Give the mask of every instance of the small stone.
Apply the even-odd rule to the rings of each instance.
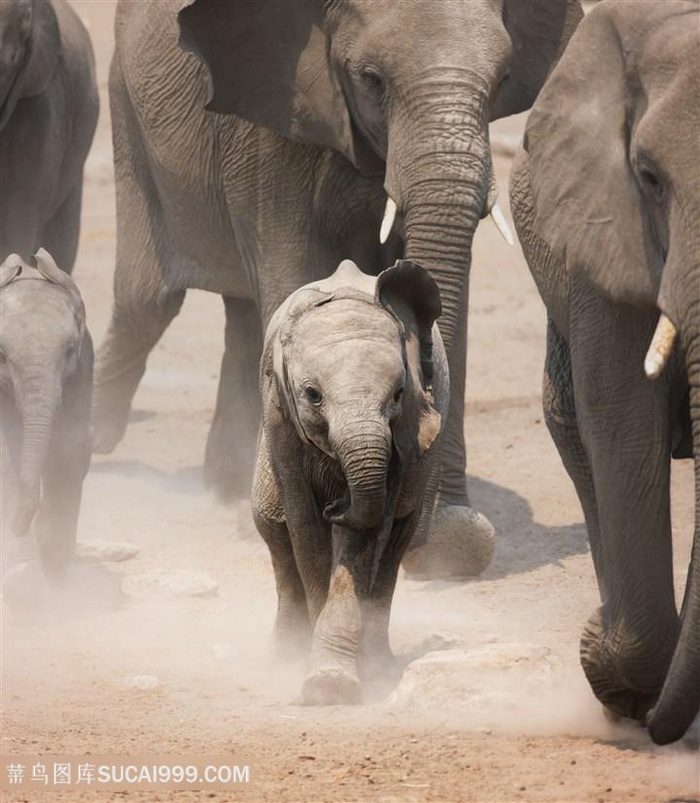
[[[154,592],[160,592],[174,596],[195,597],[206,597],[218,594],[218,582],[205,573],[173,570],[154,570],[125,578],[123,587],[126,594],[138,596]]]
[[[125,685],[142,690],[152,689],[158,686],[158,680],[156,676],[150,675],[141,675],[137,676],[124,677],[124,681]]]
[[[89,562],[120,562],[131,559],[137,556],[139,551],[137,547],[129,543],[115,542],[96,539],[76,542],[76,555],[77,559]]]

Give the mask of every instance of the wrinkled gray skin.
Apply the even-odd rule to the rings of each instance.
[[[581,644],[581,661],[593,690],[606,707],[617,714],[645,721],[657,744],[680,739],[700,708],[700,230],[700,5],[686,0],[600,4],[582,23],[532,111],[511,183],[513,212],[526,256],[548,310],[549,324],[544,393],[546,419],[565,466],[574,481],[585,515],[602,603],[585,628]],[[671,455],[691,457],[694,451],[696,515],[693,552],[680,619],[674,601],[669,486]],[[661,309],[680,331],[679,342],[659,380],[647,379],[643,365]]]
[[[252,500],[255,522],[271,553],[278,589],[277,645],[283,655],[307,648],[312,627],[311,664],[302,695],[307,703],[329,704],[359,701],[358,663],[363,677],[393,661],[387,635],[391,601],[401,558],[419,522],[422,504],[432,506],[435,491],[426,488],[447,411],[449,388],[445,351],[434,319],[440,314],[439,290],[427,270],[409,261],[401,261],[375,278],[362,274],[354,263],[346,259],[330,278],[304,286],[291,295],[274,315],[267,329],[260,371],[263,418]]]
[[[83,167],[93,136],[98,116],[98,98],[92,49],[87,33],[77,16],[64,0],[0,0],[0,263],[11,253],[17,253],[27,260],[41,247],[47,249],[63,270],[70,273],[75,260],[79,233]]]
[[[36,518],[34,532],[38,541],[43,566],[49,578],[60,581],[64,577],[74,550],[83,479],[89,467],[91,453],[89,423],[93,359],[92,341],[85,324],[85,313],[78,289],[68,275],[58,268],[48,253],[42,249],[36,254],[35,267],[13,254],[0,266],[0,423],[17,483],[18,495],[12,529],[17,536],[26,536]]]
[[[187,288],[200,288],[223,295],[227,320],[219,395],[205,459],[206,478],[224,497],[247,492],[259,412],[256,377],[263,328],[286,295],[350,257],[374,275],[401,254],[427,266],[439,284],[444,311],[441,326],[449,357],[453,390],[442,461],[440,507],[459,523],[455,536],[468,542],[474,526],[466,488],[463,427],[468,287],[472,237],[495,192],[487,122],[528,108],[581,15],[578,0],[476,0],[453,2],[429,0],[294,0],[195,0],[154,0],[148,3],[121,2],[117,12],[116,49],[110,80],[116,168],[118,233],[114,310],[109,332],[98,356],[95,408],[95,449],[109,452],[124,434],[130,402],[144,370],[147,355],[180,308]],[[388,191],[399,207],[398,223],[385,248],[379,245],[379,231]],[[426,572],[462,575],[474,572],[436,552]],[[208,71],[201,60],[179,48],[176,12],[185,5],[180,17],[183,44],[207,62],[213,85],[213,114],[203,111],[210,98]]]

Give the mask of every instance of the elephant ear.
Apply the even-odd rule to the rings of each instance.
[[[494,120],[527,110],[532,106],[550,71],[561,55],[574,31],[583,17],[583,13],[579,0],[505,0],[503,10],[504,23],[512,44],[512,57],[510,73],[501,85],[492,106],[490,120]]]
[[[12,46],[25,50],[23,61],[3,103],[0,115],[0,131],[5,127],[20,99],[37,95],[46,90],[56,70],[61,47],[61,38],[57,17],[50,0],[13,0],[8,25]]]
[[[417,337],[420,375],[411,379],[417,387],[413,391],[409,390],[404,405],[404,412],[412,396],[417,396],[419,404],[413,415],[409,411],[408,418],[417,421],[417,432],[410,420],[399,423],[394,430],[394,441],[402,461],[406,460],[411,451],[422,454],[428,450],[440,433],[442,426],[441,414],[434,407],[432,395],[433,363],[433,325],[441,312],[441,303],[438,285],[426,268],[409,260],[398,260],[394,266],[382,272],[376,280],[375,300],[401,322],[406,336],[406,347],[409,357],[406,374],[412,375],[410,362],[411,340]]]
[[[338,150],[361,169],[367,153],[355,139],[349,113],[341,87],[330,68],[326,35],[324,29],[325,16],[321,0],[195,0],[183,8],[178,15],[181,46],[198,56],[209,68],[211,100],[206,108],[212,111],[237,115],[249,121],[269,128],[293,140]]]
[[[276,311],[268,324],[264,342],[260,376],[261,396],[265,405],[267,399],[292,419],[301,439],[310,442],[304,431],[297,413],[296,401],[289,379],[287,367],[288,350],[293,338],[296,326],[303,314],[312,308],[328,302],[333,298],[333,294],[311,287],[303,287],[290,295]]]
[[[653,237],[639,187],[629,163],[628,146],[630,135],[629,103],[633,90],[629,83],[627,59],[636,38],[667,13],[666,4],[621,3],[597,6],[581,24],[534,107],[528,121],[523,144],[529,156],[530,180],[534,203],[536,231],[573,273],[585,272],[586,278],[614,301],[642,304],[655,303],[663,265],[663,255]]]
[[[82,331],[85,325],[85,311],[83,301],[80,293],[76,284],[68,274],[59,268],[50,253],[41,247],[34,256],[36,267],[40,274],[49,282],[58,286],[68,294],[74,306],[76,317]]]
[[[17,254],[14,253],[9,255],[1,265],[0,263],[0,289],[4,288],[7,285],[21,273],[23,263],[21,257]]]

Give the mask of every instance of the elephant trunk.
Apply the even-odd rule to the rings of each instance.
[[[49,395],[42,389],[35,389],[28,394],[21,400],[22,418],[22,444],[19,475],[20,486],[18,504],[13,523],[13,530],[18,537],[27,533],[38,510],[41,496],[41,476],[51,440],[52,429],[60,394],[54,392]]]
[[[389,426],[382,422],[371,421],[345,428],[338,436],[332,439],[335,451],[347,482],[349,499],[336,499],[323,511],[327,521],[352,529],[367,529],[380,526],[384,517],[387,494],[387,474],[392,451],[392,438]]]
[[[409,139],[390,144],[387,160],[387,190],[397,203],[404,222],[405,257],[424,265],[436,280],[441,290],[442,313],[439,326],[447,350],[451,387],[464,388],[466,381],[467,308],[472,242],[479,221],[487,212],[493,167],[488,141],[488,107],[486,94],[471,96],[456,104],[453,96],[447,95],[445,103],[431,100],[429,117],[414,110],[410,120],[420,124],[421,134],[409,124]],[[468,504],[464,477],[466,468],[463,426],[464,404],[463,393],[452,394],[450,411],[442,444],[441,498],[446,503],[459,505]],[[459,132],[446,138],[445,130]],[[432,90],[438,93],[439,87],[432,85]]]
[[[648,719],[648,729],[653,740],[658,744],[666,744],[680,739],[687,730],[700,710],[700,328],[696,325],[681,325],[681,333],[686,349],[686,365],[690,389],[690,410],[692,423],[695,473],[695,525],[692,551],[681,615],[681,628],[678,643],[660,696]],[[695,302],[696,314],[700,306],[700,298]]]

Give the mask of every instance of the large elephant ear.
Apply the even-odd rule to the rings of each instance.
[[[550,71],[561,55],[574,31],[583,17],[583,13],[579,0],[504,0],[503,19],[512,43],[512,61],[509,75],[503,82],[491,107],[491,121],[527,110],[532,106]]]
[[[663,256],[652,235],[642,196],[629,162],[628,153],[631,121],[627,118],[633,91],[627,60],[635,39],[666,15],[672,2],[603,4],[593,9],[581,24],[534,107],[525,130],[524,147],[529,156],[530,181],[535,206],[535,230],[561,259],[565,258],[571,271],[585,270],[585,276],[613,300],[631,303],[655,303],[663,265]]]
[[[20,99],[34,96],[45,91],[53,77],[57,67],[61,46],[61,37],[57,18],[51,0],[14,0],[11,6],[6,34],[9,38],[9,44],[17,47],[26,48],[24,60],[7,96],[2,103],[0,114],[0,131],[6,125]]]
[[[324,12],[321,0],[195,0],[183,8],[178,15],[181,46],[197,55],[208,67],[211,84],[211,99],[206,109],[239,116],[251,122],[270,128],[291,139],[338,150],[358,165],[350,117],[341,88],[330,68],[324,24]]]

